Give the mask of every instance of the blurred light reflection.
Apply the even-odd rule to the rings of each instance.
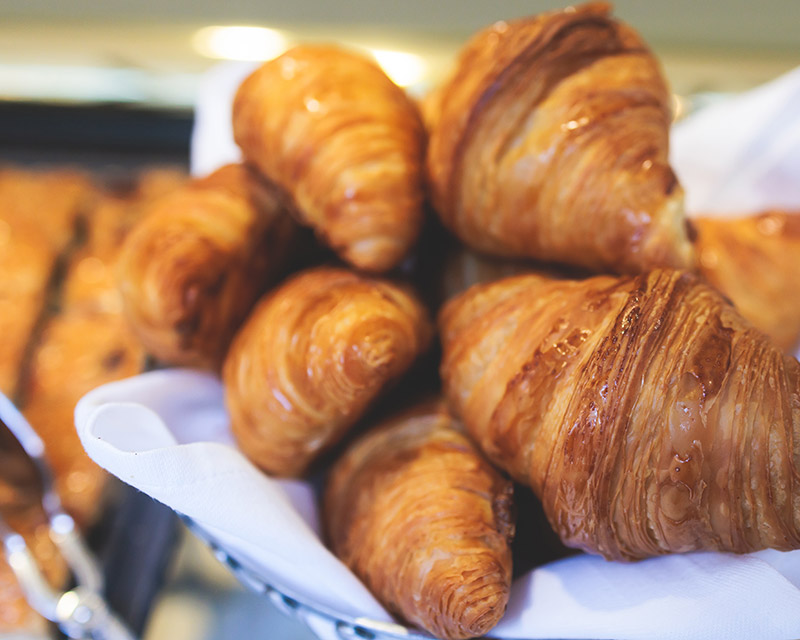
[[[399,86],[406,87],[420,83],[425,78],[427,71],[426,61],[420,56],[406,52],[377,49],[370,49],[370,52],[387,75]]]
[[[195,51],[201,55],[210,58],[229,60],[255,61],[272,59],[285,51],[288,45],[288,40],[282,33],[276,30],[262,27],[246,26],[208,26],[197,31],[192,38],[192,44]]]

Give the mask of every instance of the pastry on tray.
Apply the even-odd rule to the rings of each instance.
[[[0,390],[11,397],[16,396],[19,382],[18,377],[35,328],[45,310],[51,281],[59,260],[75,237],[77,221],[92,198],[89,180],[81,174],[69,171],[39,172],[0,167],[0,275],[0,333],[4,337],[0,344]]]
[[[0,375],[3,391],[14,395],[23,413],[45,443],[45,453],[53,469],[56,488],[65,507],[84,528],[96,520],[104,503],[102,497],[108,476],[86,456],[75,432],[73,415],[76,402],[95,386],[142,372],[145,351],[126,326],[113,272],[121,242],[138,213],[139,204],[153,193],[168,189],[171,180],[177,180],[174,172],[161,172],[151,180],[143,176],[144,187],[121,197],[93,184],[86,174],[65,171],[33,172],[8,169],[0,171],[0,196],[4,203],[0,219],[0,328],[6,338],[0,345]],[[10,568],[0,560],[0,632],[46,633],[49,625],[28,606]],[[12,524],[23,535],[54,587],[64,585],[65,565],[47,533],[42,513],[32,517],[15,518]],[[7,474],[15,462],[11,449],[0,442],[0,463]],[[0,481],[0,501],[5,495]]]

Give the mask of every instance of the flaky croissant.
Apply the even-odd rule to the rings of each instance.
[[[778,346],[789,352],[796,348],[800,339],[800,212],[770,211],[756,216],[729,219],[711,218],[699,218],[694,220],[698,235],[697,244],[700,271],[707,279],[730,299],[745,318],[770,336]]]
[[[328,536],[334,552],[352,569],[390,610],[441,638],[450,639],[480,637],[494,627],[505,611],[511,584],[511,543],[514,527],[511,511],[512,484],[487,463],[468,438],[455,428],[452,419],[440,405],[427,405],[387,422],[352,445],[334,467],[325,490],[324,511]]]
[[[447,304],[440,317],[444,356],[441,371],[449,403],[490,459],[536,491],[552,524],[566,544],[615,559],[636,559],[663,553],[708,550],[748,552],[769,547],[784,550],[800,547],[800,363],[780,352],[760,331],[751,327],[719,293],[694,274],[658,269],[647,275],[623,277],[600,276],[583,281],[556,281],[529,274],[475,287]]]
[[[300,46],[263,65],[244,81],[236,94],[233,109],[233,134],[246,160],[292,195],[300,220],[311,226],[343,259],[360,269],[382,273],[400,262],[416,240],[422,221],[422,167],[424,151],[424,132],[418,110],[402,90],[393,83],[377,65],[359,55],[332,47]]]
[[[639,36],[629,27],[610,18],[608,5],[597,3],[510,22],[500,22],[476,35],[462,52],[453,77],[423,104],[430,137],[426,163],[434,204],[446,225],[467,244],[481,251],[504,256],[528,257],[623,273],[638,273],[657,266],[685,268],[694,263],[683,210],[683,192],[667,160],[671,99],[657,62]]]
[[[299,476],[319,454],[340,439],[390,381],[400,376],[427,346],[432,330],[427,314],[418,301],[394,284],[357,275],[344,269],[316,268],[291,278],[260,301],[233,342],[223,368],[226,404],[229,410],[232,430],[241,450],[261,469],[279,476]]]
[[[127,238],[119,259],[118,279],[126,313],[132,327],[147,349],[158,358],[170,363],[215,368],[219,366],[232,337],[257,299],[282,267],[294,225],[276,191],[242,165],[229,165],[204,178],[195,180],[152,203],[144,217]]]

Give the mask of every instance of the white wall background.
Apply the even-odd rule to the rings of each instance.
[[[490,22],[564,6],[565,2],[534,0],[406,0],[398,1],[376,0],[78,0],[1,0],[0,19],[135,20],[202,22],[208,21],[272,23],[280,24],[377,25],[458,33],[470,32]],[[634,24],[651,43],[660,43],[731,47],[751,47],[800,51],[800,0],[665,0],[618,0],[615,4],[617,15]]]

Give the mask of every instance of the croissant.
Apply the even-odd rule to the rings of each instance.
[[[325,523],[332,548],[389,609],[440,638],[451,639],[481,636],[495,626],[505,611],[511,585],[511,540],[514,528],[511,512],[512,484],[485,461],[471,442],[458,430],[442,407],[428,405],[390,421],[363,437],[335,464],[328,482],[324,500]]]
[[[391,81],[377,65],[359,55],[332,47],[300,46],[263,65],[243,82],[236,95],[233,107],[233,134],[246,159],[291,195],[302,222],[312,227],[344,260],[360,269],[381,273],[400,263],[416,240],[422,221],[422,167],[424,151],[424,131],[418,110],[404,92]]]
[[[536,492],[553,526],[566,544],[614,559],[633,559],[667,553],[709,549],[743,553],[769,547],[784,550],[800,548],[800,363],[776,349],[765,335],[748,324],[717,291],[693,273],[656,269],[648,275],[620,277],[600,276],[581,281],[556,281],[536,275],[520,276],[476,287],[447,303],[440,316],[443,347],[442,377],[450,405],[491,460]]]
[[[118,279],[128,320],[147,350],[160,359],[170,363],[215,368],[221,363],[230,340],[255,302],[282,266],[294,225],[277,193],[242,165],[227,165],[205,178],[193,181],[152,203],[144,217],[128,236],[119,259]]]
[[[772,338],[778,346],[788,352],[797,347],[800,340],[800,212],[770,211],[756,216],[730,219],[698,218],[693,221],[698,232],[697,247],[700,272],[733,302],[742,315]]]
[[[596,3],[510,22],[500,22],[476,35],[462,51],[453,77],[423,104],[423,109],[430,136],[426,164],[434,205],[446,225],[468,245],[483,252],[510,257],[527,257],[622,273],[639,273],[654,267],[691,268],[694,260],[683,209],[683,192],[667,160],[670,114],[670,95],[656,59],[633,29],[610,18],[608,5]]]
[[[48,289],[52,282],[55,269],[74,239],[77,222],[82,216],[87,203],[94,198],[90,183],[83,174],[61,171],[33,172],[2,168],[0,174],[0,281],[0,360],[0,391],[15,398],[19,392],[19,373],[24,366],[28,347],[32,342],[41,317],[47,307]]]
[[[223,367],[223,381],[232,430],[242,452],[267,473],[283,476],[300,476],[320,453],[340,439],[390,381],[400,376],[426,347],[433,331],[426,313],[418,301],[395,284],[363,277],[346,270],[320,267],[297,275],[266,296],[254,310],[232,344]]]

